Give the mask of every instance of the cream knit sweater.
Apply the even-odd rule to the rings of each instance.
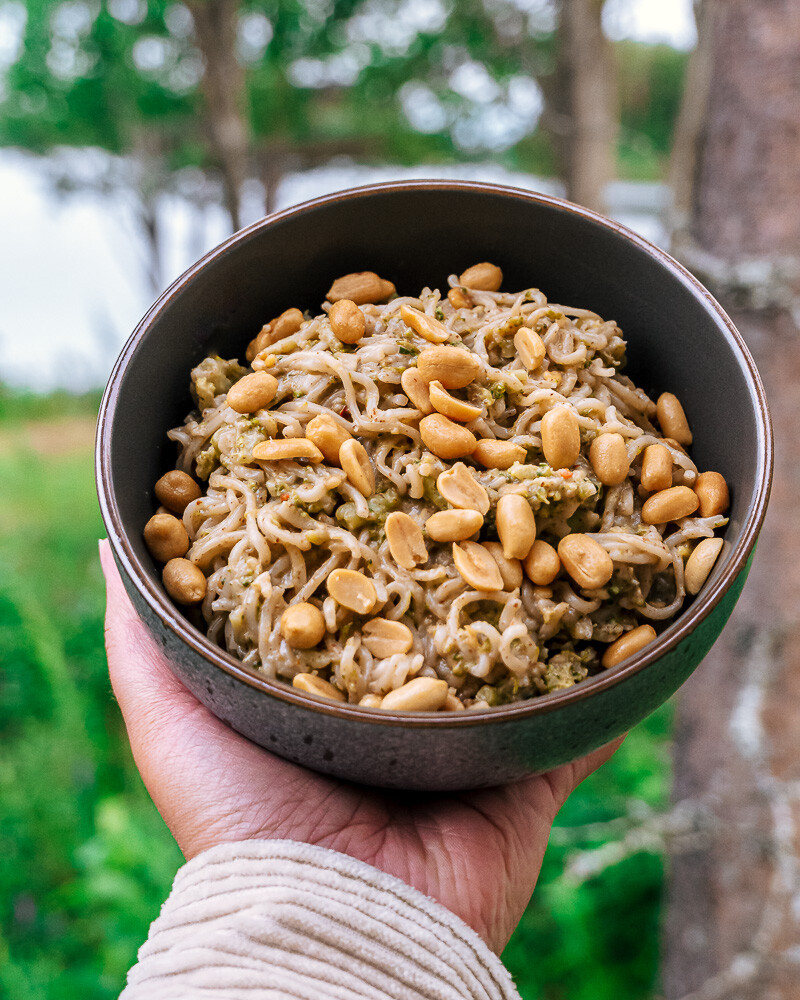
[[[365,998],[400,1000],[520,1000],[507,971],[478,935],[451,912],[396,878],[341,853],[289,841],[249,841],[214,847],[180,868],[172,890],[139,953],[120,1000],[330,1000]]]

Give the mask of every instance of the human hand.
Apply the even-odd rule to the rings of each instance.
[[[618,743],[612,744],[575,763],[511,785],[479,791],[439,794],[371,790],[312,772],[273,755],[244,738],[216,718],[172,675],[166,658],[137,615],[125,591],[107,542],[99,548],[107,586],[106,643],[112,685],[124,717],[136,765],[152,798],[187,860],[217,844],[249,839],[287,839],[323,846],[356,858],[397,877],[444,905],[477,931],[495,952],[501,952],[524,911],[534,888],[555,815],[574,787],[611,756]]]

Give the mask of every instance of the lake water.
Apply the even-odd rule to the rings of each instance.
[[[56,194],[45,162],[11,150],[0,150],[0,381],[41,391],[61,387],[76,391],[103,385],[120,348],[157,293],[148,278],[146,246],[130,203],[123,195],[103,195],[90,191]],[[278,209],[357,184],[412,177],[462,178],[498,182],[553,194],[562,194],[559,183],[486,165],[408,169],[391,167],[365,168],[347,164],[285,177],[276,195]],[[226,217],[217,207],[200,210],[178,197],[164,197],[158,202],[163,288],[182,273],[191,263],[230,234]],[[661,185],[616,183],[609,193],[613,216],[660,245],[666,238],[661,218],[666,202],[666,191]],[[78,175],[84,165],[94,168],[100,153],[88,152],[75,161]],[[254,198],[248,222],[256,218],[257,202]]]

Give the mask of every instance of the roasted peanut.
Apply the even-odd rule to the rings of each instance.
[[[346,344],[354,344],[364,337],[366,329],[366,323],[364,315],[357,305],[351,299],[340,299],[332,305],[328,315],[332,330],[337,339]]]
[[[323,637],[326,630],[325,621],[321,611],[315,606],[309,603],[304,602],[291,605],[282,613],[280,627],[282,635],[289,647],[299,649],[308,649],[317,645]]]
[[[270,342],[269,337],[270,329],[269,324],[265,324],[256,336],[248,343],[245,354],[246,359],[250,364],[261,351],[268,347]]]
[[[283,439],[272,439],[257,443],[253,448],[252,456],[255,461],[278,461],[300,459],[307,459],[313,463],[322,462],[323,454],[315,444],[306,438],[287,438]]]
[[[154,491],[157,498],[162,505],[175,514],[182,515],[188,504],[201,496],[200,486],[187,474],[181,471],[173,470],[163,475],[155,484]]]
[[[538,538],[534,543],[523,563],[523,567],[528,578],[538,587],[546,587],[555,580],[561,570],[561,563],[558,553],[554,547]]]
[[[698,475],[693,488],[699,499],[699,513],[701,517],[708,517],[723,514],[727,511],[730,505],[729,491],[725,478],[718,472],[704,472]]]
[[[407,305],[402,305],[400,309],[400,315],[404,322],[420,336],[427,341],[438,344],[443,343],[450,338],[450,331],[437,319]]]
[[[685,570],[685,587],[688,593],[694,595],[698,593],[707,579],[719,555],[724,543],[722,538],[714,537],[701,540],[693,550],[686,563]]]
[[[483,415],[483,409],[451,396],[442,386],[440,382],[434,380],[429,385],[429,396],[431,404],[436,411],[453,420],[466,423],[477,419]]]
[[[468,350],[450,346],[439,346],[423,350],[417,358],[417,369],[426,382],[438,381],[446,390],[465,388],[482,372],[483,367],[479,358]]]
[[[673,438],[682,445],[691,445],[693,438],[683,407],[677,397],[670,393],[662,393],[657,400],[656,415],[664,437]]]
[[[234,411],[244,414],[254,412],[269,405],[275,397],[279,383],[275,377],[263,371],[258,371],[246,375],[232,386],[226,397],[226,402]]]
[[[190,543],[188,534],[181,520],[169,513],[156,514],[148,520],[143,532],[144,539],[148,549],[153,557],[160,562],[165,563],[174,558],[184,556],[189,549]]]
[[[416,367],[409,367],[403,371],[401,378],[401,385],[411,404],[424,415],[428,415],[434,411],[430,400],[428,384]]]
[[[604,654],[601,661],[604,668],[612,668],[641,650],[656,638],[656,631],[651,625],[645,624],[631,630],[609,645]]]
[[[349,481],[363,496],[368,497],[373,495],[375,488],[375,475],[372,463],[366,450],[362,444],[354,438],[350,438],[341,445],[339,452],[339,462]]]
[[[382,704],[382,698],[379,694],[369,693],[364,695],[358,703],[360,707],[375,708],[380,708]]]
[[[313,443],[321,452],[326,462],[337,465],[339,464],[339,452],[342,445],[352,437],[348,430],[341,425],[331,414],[319,414],[310,420],[305,429],[305,437]]]
[[[557,553],[563,566],[572,579],[583,589],[592,590],[602,587],[610,580],[613,573],[613,562],[607,551],[589,535],[581,533],[567,534],[558,544]]]
[[[488,262],[481,262],[466,269],[459,277],[459,284],[470,289],[495,292],[501,287],[503,276],[502,270],[495,265]]]
[[[327,586],[329,594],[341,605],[359,614],[367,614],[372,611],[377,601],[377,594],[373,581],[358,571],[342,569],[335,569],[327,579]]]
[[[471,457],[487,468],[492,468],[503,470],[510,468],[513,464],[526,461],[526,450],[522,446],[506,441],[490,439],[480,439]]]
[[[316,675],[308,673],[301,673],[294,676],[292,683],[293,687],[306,693],[341,702],[345,702],[346,698],[343,692],[327,681]]]
[[[477,510],[467,509],[456,509],[437,512],[430,516],[424,524],[429,537],[435,542],[450,542],[467,540],[483,526],[483,517]]]
[[[528,501],[520,495],[514,493],[501,495],[496,508],[496,519],[497,529],[504,555],[508,559],[525,559],[534,543],[536,536],[536,527],[534,514]]]
[[[437,476],[437,488],[440,494],[454,507],[479,511],[481,515],[486,515],[490,507],[490,502],[488,494],[483,486],[477,482],[469,468],[463,462],[457,462],[454,466]]]
[[[536,370],[541,364],[545,355],[545,346],[540,336],[534,331],[523,326],[514,336],[514,343],[518,356],[527,370]]]
[[[687,486],[676,486],[655,493],[646,500],[642,508],[642,520],[647,524],[664,524],[692,514],[699,507],[699,500],[695,492]]]
[[[605,485],[619,485],[625,480],[629,472],[629,462],[624,438],[619,433],[604,433],[597,436],[591,443],[589,451],[589,459],[593,469],[601,483]]]
[[[490,552],[479,543],[465,540],[461,545],[454,543],[452,549],[453,559],[456,569],[467,584],[474,589],[480,591],[498,591],[503,589],[503,580],[498,565]]]
[[[522,563],[517,559],[506,559],[503,553],[502,545],[497,542],[484,542],[483,547],[488,550],[496,562],[502,578],[504,590],[513,590],[519,588],[523,582]]]
[[[456,309],[464,309],[472,307],[472,301],[465,289],[459,287],[455,287],[448,290],[447,297],[452,306]]]
[[[347,298],[357,305],[381,302],[395,294],[396,288],[392,282],[381,278],[374,272],[369,271],[351,273],[343,276],[334,281],[326,296],[329,302],[334,303]]]
[[[363,634],[362,644],[376,657],[383,658],[398,654],[405,654],[410,650],[413,644],[413,635],[410,629],[403,623],[383,618],[376,618],[365,623],[362,630]]]
[[[645,448],[642,461],[641,478],[641,484],[647,490],[653,492],[659,492],[670,488],[672,484],[672,472],[673,464],[672,457],[668,449],[664,445],[656,444]]]
[[[448,693],[447,697],[443,706],[442,705],[442,710],[447,711],[461,711],[465,710],[465,705],[457,696],[451,693]]]
[[[559,405],[547,411],[541,420],[541,433],[544,456],[553,469],[569,468],[575,464],[580,452],[580,428],[577,415],[571,406]]]
[[[298,331],[304,321],[303,313],[298,308],[290,308],[264,326],[256,337],[249,344],[246,353],[247,362],[252,362],[255,357],[271,345],[290,336]]]
[[[432,453],[438,457],[448,461],[469,455],[474,451],[477,444],[477,438],[466,428],[450,420],[441,414],[433,413],[422,418],[419,424],[419,430],[425,447]]]
[[[385,523],[385,532],[391,554],[396,563],[407,570],[411,570],[427,561],[428,554],[423,533],[418,523],[408,514],[396,511],[389,514]]]
[[[436,711],[444,706],[448,694],[448,686],[446,681],[439,679],[427,677],[417,677],[385,695],[381,704],[382,709],[398,711]]]
[[[165,565],[162,572],[162,580],[169,596],[175,601],[182,604],[196,604],[203,600],[206,594],[207,586],[206,578],[201,570],[186,558],[172,558]]]

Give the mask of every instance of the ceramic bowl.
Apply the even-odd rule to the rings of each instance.
[[[359,188],[315,200],[268,217],[239,232],[195,264],[160,297],[134,331],[114,367],[101,407],[96,457],[99,500],[114,554],[137,610],[169,657],[175,674],[216,715],[251,740],[292,761],[354,782],[410,789],[447,790],[493,785],[541,772],[582,756],[629,729],[663,703],[693,672],[720,633],[741,591],[768,499],[774,448],[763,386],[743,340],[714,298],[677,262],[626,228],[562,200],[494,185],[416,181]],[[731,486],[732,503],[724,550],[701,594],[648,647],[619,666],[561,692],[483,712],[429,714],[390,712],[328,702],[262,677],[210,642],[167,598],[141,532],[154,509],[153,484],[174,463],[175,451],[165,434],[193,407],[188,390],[190,369],[212,350],[225,357],[243,356],[246,345],[266,320],[292,305],[317,311],[333,278],[349,271],[374,270],[393,281],[401,292],[446,285],[447,276],[483,259],[502,266],[506,288],[541,287],[552,301],[588,307],[619,323],[628,341],[628,374],[650,393],[672,390],[681,398],[694,433],[693,457],[700,468],[720,471]]]

